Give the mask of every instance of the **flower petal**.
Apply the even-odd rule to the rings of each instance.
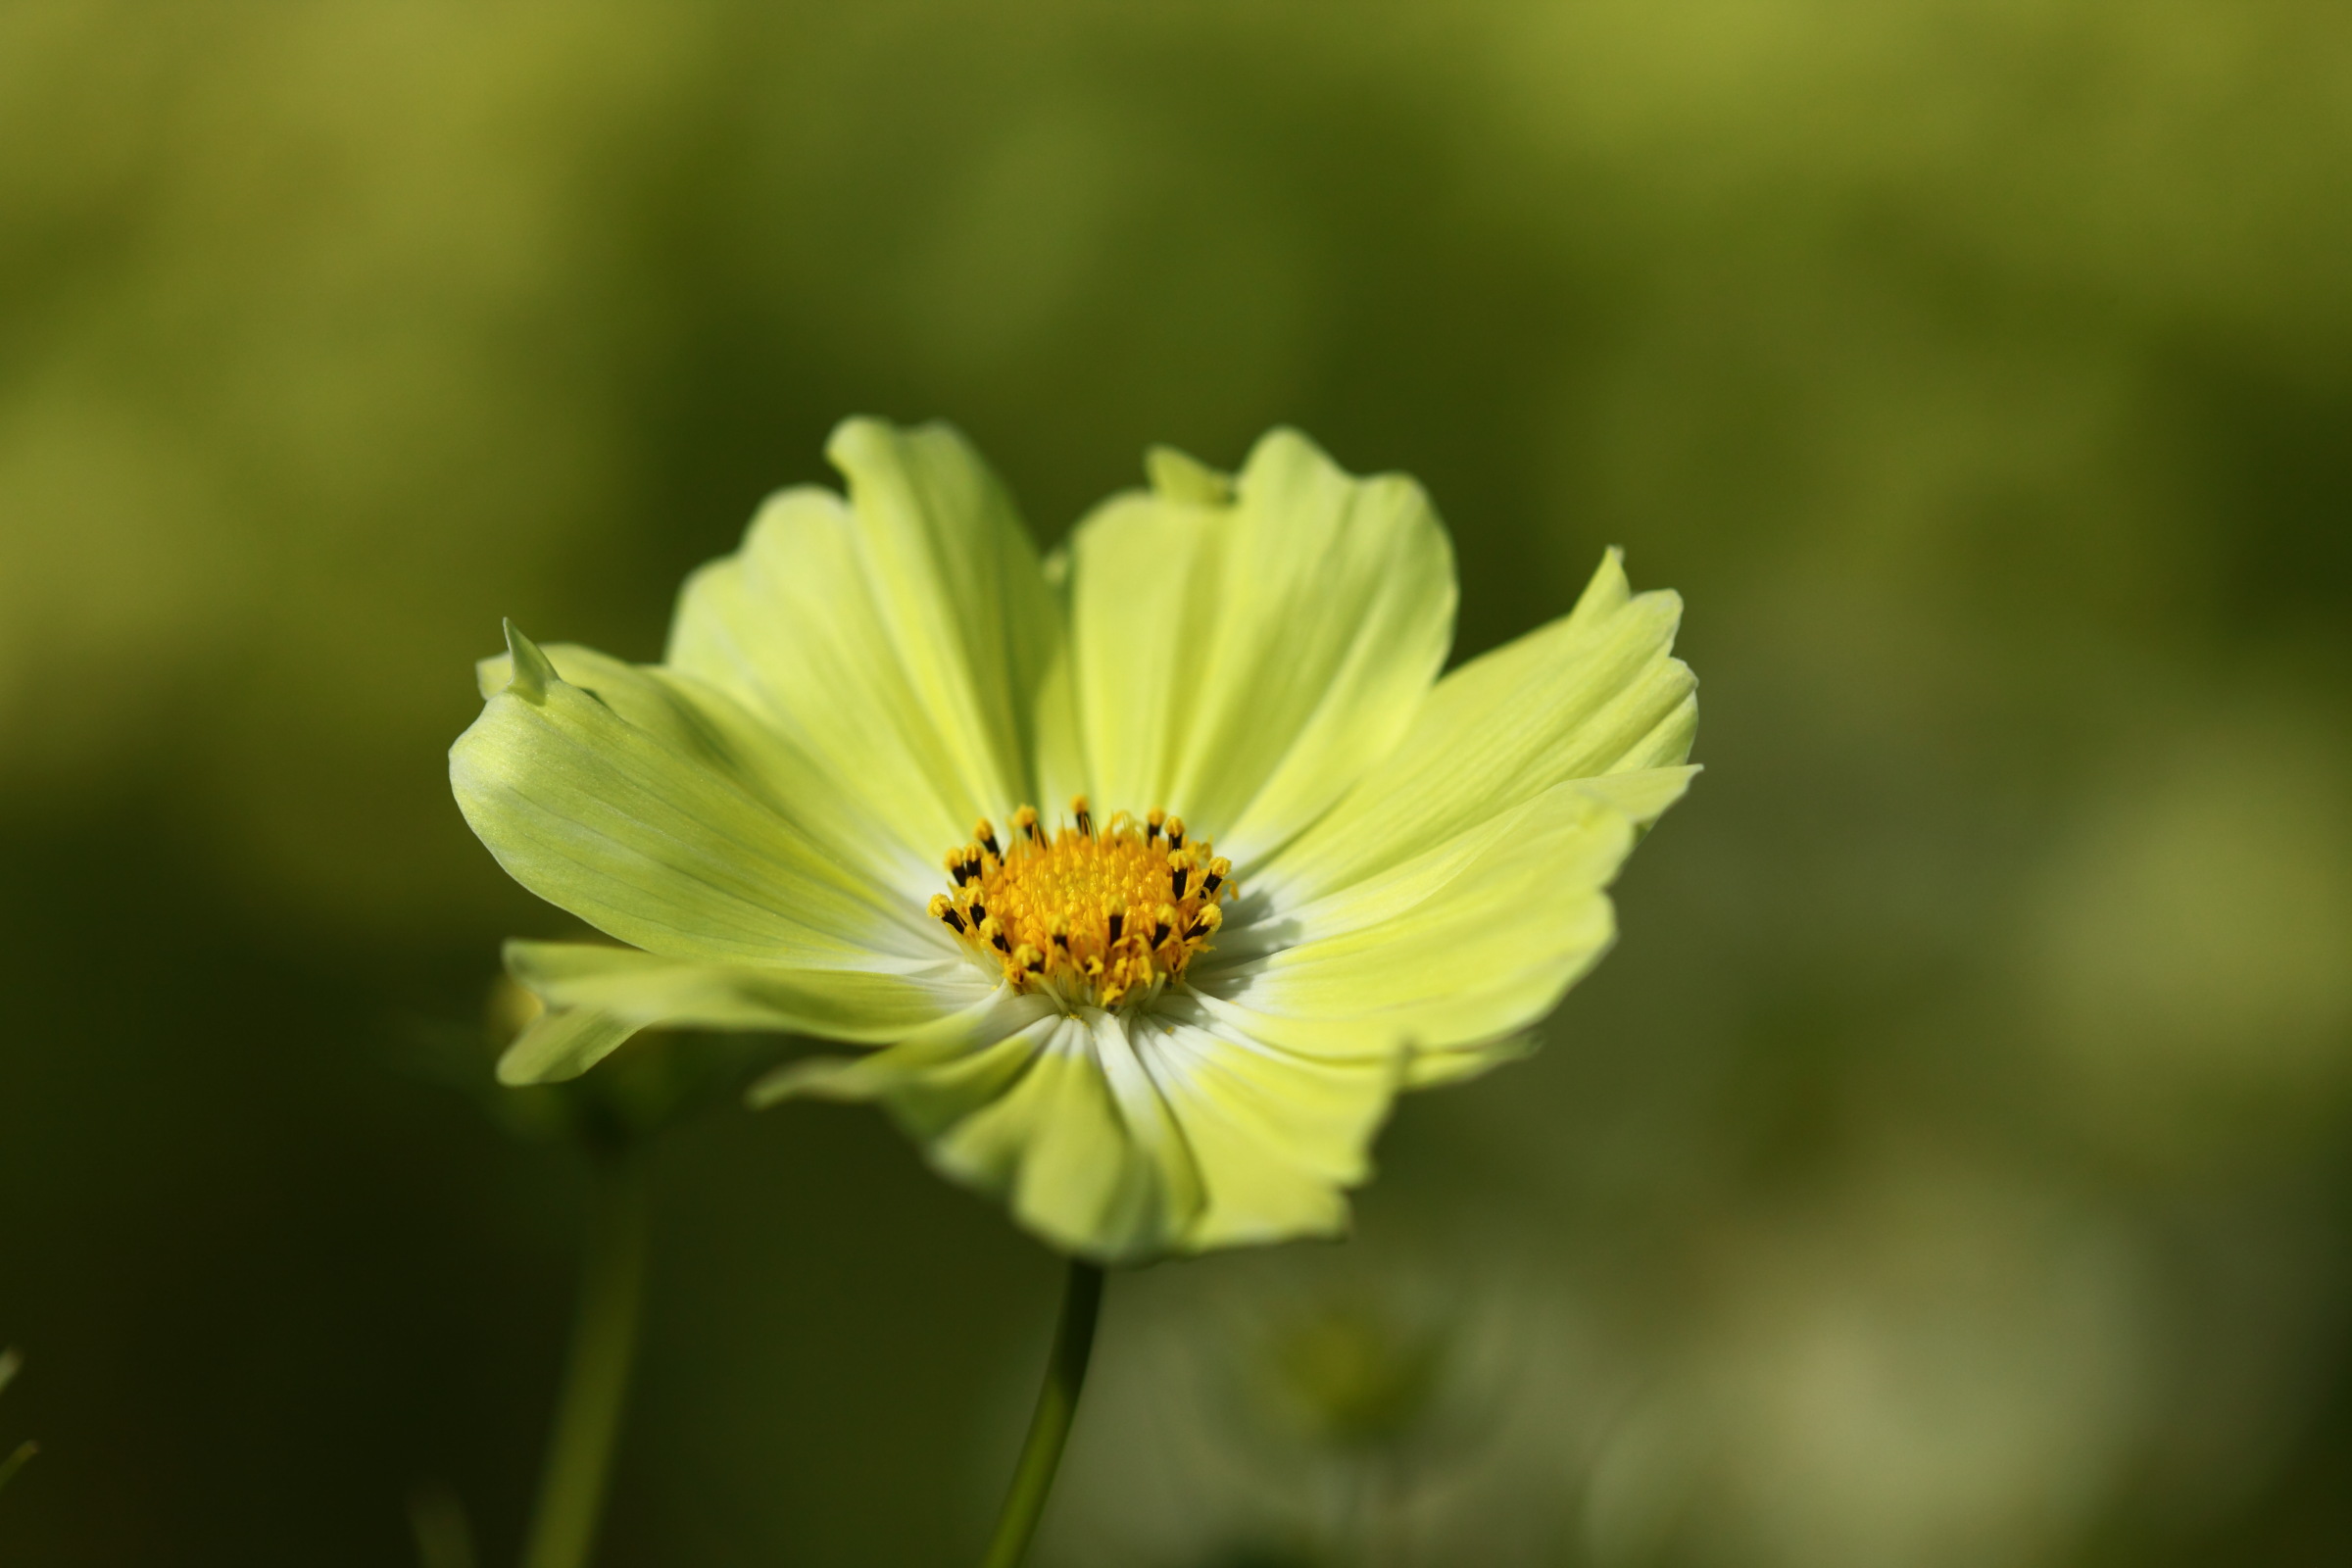
[[[1037,1048],[1025,1072],[1005,1093],[956,1124],[930,1144],[930,1159],[946,1174],[1005,1198],[1017,1221],[1060,1250],[1107,1262],[1137,1261],[1169,1252],[1200,1211],[1200,1176],[1164,1102],[1153,1090],[1118,1018],[1097,1012],[1089,1017],[1061,1017],[1037,1027]]]
[[[1399,1059],[1394,1051],[1353,1060],[1308,1057],[1236,1036],[1181,997],[1158,1014],[1066,1016],[1031,996],[1038,1012],[1015,1032],[991,1044],[979,1030],[959,1042],[939,1033],[864,1056],[816,1058],[779,1069],[753,1092],[756,1104],[796,1096],[881,1101],[944,1174],[1005,1200],[1019,1224],[1060,1249],[1106,1262],[1135,1262],[1171,1252],[1337,1233],[1348,1223],[1344,1189],[1367,1175],[1366,1150],[1399,1084]]]
[[[1351,478],[1298,433],[1279,429],[1263,437],[1231,486],[1175,453],[1153,454],[1152,491],[1113,498],[1081,524],[1071,546],[1071,703],[1066,714],[1049,709],[1040,722],[1075,724],[1076,738],[1047,734],[1047,747],[1084,757],[1088,789],[1102,808],[1168,807],[1245,865],[1299,833],[1396,744],[1441,667],[1450,640],[1456,592],[1450,547],[1423,491],[1402,475]]]
[[[845,791],[870,803],[873,816],[906,852],[927,862],[965,839],[976,816],[1001,813],[1031,797],[1032,704],[1059,645],[1061,619],[1028,537],[1004,491],[961,436],[942,424],[904,432],[875,420],[853,419],[836,429],[827,453],[848,480],[849,499],[813,487],[783,492],[763,506],[737,553],[699,569],[683,589],[667,655],[668,663],[726,690],[826,767]]]
[[[1618,551],[1610,550],[1572,613],[1448,673],[1430,694],[1407,733],[1385,762],[1250,883],[1277,905],[1311,899],[1383,871],[1503,813],[1565,780],[1613,775],[1606,789],[1637,821],[1647,822],[1679,796],[1692,769],[1684,768],[1696,723],[1695,679],[1670,652],[1682,610],[1679,596],[1667,591],[1631,595]]]
[[[1541,1048],[1541,1041],[1533,1034],[1524,1032],[1460,1046],[1414,1052],[1407,1063],[1402,1086],[1413,1091],[1469,1082],[1499,1066],[1528,1057]]]
[[[1307,1056],[1249,1038],[1212,1018],[1187,999],[1176,998],[1158,1013],[1134,1020],[1138,1055],[1149,1063],[1200,1170],[1205,1200],[1200,1215],[1181,1241],[1189,1251],[1344,1233],[1349,1219],[1345,1191],[1370,1177],[1369,1148],[1400,1085],[1400,1064],[1396,1053]]]
[[[975,967],[958,957],[944,960],[928,972],[892,973],[862,968],[826,968],[674,958],[602,944],[514,941],[505,946],[506,967],[513,977],[553,1008],[592,1009],[639,1028],[653,1025],[791,1032],[864,1043],[896,1042],[922,1036],[958,1016],[984,1020],[994,990]]]
[[[720,737],[680,724],[657,729],[631,722],[613,706],[564,680],[543,652],[511,630],[514,675],[451,751],[452,789],[471,827],[516,881],[621,941],[672,956],[790,962],[832,968],[903,969],[936,962],[954,951],[948,939],[895,889],[877,886],[815,847],[794,821],[756,792],[749,767],[731,765]]]
[[[854,789],[825,763],[795,745],[792,738],[709,682],[675,669],[632,664],[582,645],[551,644],[541,650],[556,674],[678,753],[711,766],[785,819],[833,858],[920,906],[940,884],[937,858],[928,849],[916,854],[899,843],[892,823],[868,794]],[[479,661],[476,679],[486,700],[509,687],[514,671],[512,653]]]
[[[1192,978],[1201,1007],[1235,1032],[1311,1055],[1350,1056],[1382,1044],[1412,1052],[1412,1077],[1444,1077],[1447,1064],[1419,1062],[1424,1054],[1490,1049],[1544,1016],[1606,949],[1613,937],[1613,912],[1604,890],[1637,839],[1637,824],[1624,810],[1578,783],[1556,786],[1502,817],[1281,918],[1281,943],[1249,948],[1247,933]]]
[[[778,1068],[753,1086],[748,1099],[757,1109],[796,1098],[884,1102],[908,1134],[924,1144],[1005,1090],[1027,1064],[1036,1045],[1024,1032],[1059,1014],[1056,1006],[1044,997],[1001,988],[991,999],[991,1013],[972,1024],[967,1036],[956,1030],[926,1033],[860,1056],[810,1056]]]
[[[500,1056],[496,1070],[499,1083],[513,1087],[558,1082],[579,1077],[638,1032],[642,1025],[623,1021],[591,1008],[550,1009],[533,1019]]]
[[[1008,1038],[974,1049],[958,1049],[936,1040],[910,1043],[864,1058],[823,1058],[783,1069],[754,1091],[760,1104],[795,1095],[882,1101],[944,1175],[1006,1200],[1017,1222],[1062,1250],[1106,1262],[1136,1261],[1169,1251],[1200,1209],[1200,1182],[1190,1152],[1117,1019],[1101,1012],[1072,1017],[1043,1003],[1035,1019]]]

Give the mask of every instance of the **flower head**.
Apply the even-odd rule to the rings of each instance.
[[[508,967],[549,1006],[501,1063],[511,1083],[573,1076],[648,1025],[782,1030],[881,1049],[794,1063],[755,1093],[880,1101],[952,1177],[1005,1197],[1019,1222],[1064,1250],[1109,1261],[1337,1231],[1395,1093],[1470,1075],[1508,1057],[1613,937],[1606,887],[1639,835],[1688,785],[1695,682],[1670,650],[1681,607],[1673,594],[1633,595],[1612,551],[1570,614],[1444,676],[1456,597],[1449,542],[1421,489],[1404,477],[1351,478],[1297,432],[1270,432],[1231,478],[1163,449],[1150,455],[1150,488],[1104,502],[1042,564],[999,484],[955,431],[849,420],[828,445],[849,493],[795,488],[768,501],[738,550],[685,584],[663,663],[645,667],[509,632],[510,655],[483,662],[484,712],[452,749],[453,789],[473,829],[518,881],[630,947],[514,942]]]

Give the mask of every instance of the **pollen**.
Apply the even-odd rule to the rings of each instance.
[[[1184,822],[1154,808],[1141,822],[1122,810],[1102,821],[1082,795],[1070,803],[1069,821],[1050,831],[1034,808],[1022,806],[1004,839],[986,819],[976,823],[969,842],[949,851],[943,860],[950,888],[930,898],[928,908],[975,957],[996,964],[1014,990],[1049,992],[1066,1004],[1110,1008],[1147,1000],[1183,972],[1223,924],[1222,905],[1236,894],[1230,861],[1216,856],[1208,839],[1187,837]]]

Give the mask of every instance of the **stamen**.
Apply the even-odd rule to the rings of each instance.
[[[1050,832],[1029,805],[1012,813],[1010,838],[1001,841],[988,818],[974,823],[971,840],[945,858],[952,889],[931,898],[927,908],[977,956],[985,956],[1017,991],[1038,988],[1066,1007],[1144,1005],[1183,975],[1191,958],[1223,924],[1221,902],[1234,895],[1230,861],[1214,858],[1207,841],[1188,845],[1184,822],[1156,808],[1141,819],[1123,810],[1099,819],[1083,794],[1071,800],[1069,824]]]

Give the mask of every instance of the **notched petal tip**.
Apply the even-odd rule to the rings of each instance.
[[[1146,451],[1145,467],[1150,488],[1161,498],[1180,503],[1207,507],[1222,507],[1232,505],[1236,487],[1232,476],[1212,468],[1173,447],[1155,444]]]
[[[831,430],[823,450],[827,460],[848,483],[854,499],[862,482],[905,466],[910,456],[949,447],[974,468],[987,469],[975,446],[957,425],[942,418],[903,424],[879,416],[859,415],[844,418]]]
[[[1403,471],[1386,470],[1357,473],[1345,466],[1312,437],[1292,425],[1275,425],[1264,432],[1252,446],[1235,482],[1241,492],[1279,490],[1287,484],[1303,481],[1357,492],[1376,507],[1385,510],[1417,510],[1437,518],[1435,503],[1419,480]]]

